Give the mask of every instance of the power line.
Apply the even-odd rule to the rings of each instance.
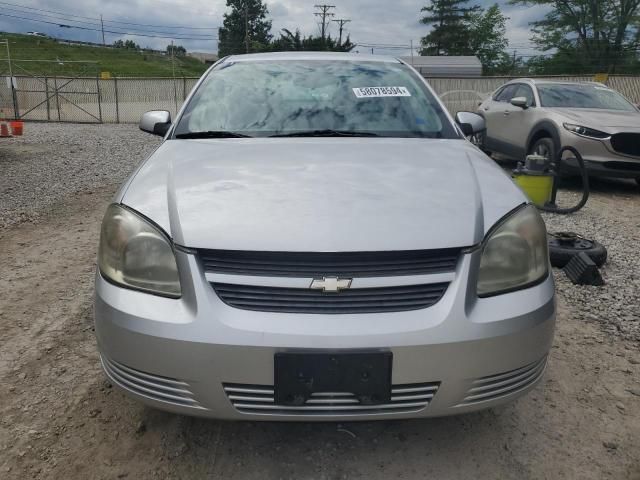
[[[78,28],[76,24],[89,25],[104,30],[104,23],[108,23],[100,18],[98,23],[89,22],[56,17],[51,15],[36,13],[25,12],[10,8],[5,7],[5,10],[10,10],[10,13],[18,13],[22,15],[31,15],[28,17],[23,18],[25,19],[36,21],[44,22],[40,17],[51,18],[58,21],[49,23],[55,24],[63,28]],[[132,29],[135,31],[129,33],[131,34],[139,32],[145,34],[172,35],[189,35],[193,37],[203,37],[203,39],[209,39],[213,34],[205,34],[185,32],[167,32],[144,30]],[[34,15],[39,18],[33,18]],[[24,17],[17,17],[15,18],[22,18]]]
[[[169,33],[166,35],[153,35],[145,33],[132,32],[108,30],[104,30],[105,33],[111,33],[121,35],[137,36],[153,38],[161,38],[181,40],[218,40],[218,38],[213,36],[204,36],[200,37],[186,36],[180,36]],[[19,19],[28,21],[55,25],[64,28],[73,28],[83,30],[101,32],[102,29],[62,24],[59,22],[54,22],[7,14],[0,12],[0,16]]]
[[[27,10],[20,13],[30,13],[33,11],[37,11],[55,14],[59,16],[80,18],[97,22],[101,19],[98,18],[85,16],[64,12],[32,7],[26,7],[22,5],[1,1],[0,4]],[[106,20],[105,18],[104,23],[111,24],[119,24],[137,26],[159,28],[188,29],[186,30],[217,30],[218,27],[200,27],[182,26],[160,25],[145,24],[112,20]],[[77,20],[73,20],[74,22],[81,23],[90,23],[88,22],[82,22]],[[42,16],[50,16],[48,15],[38,14]],[[98,22],[93,24],[98,25]]]

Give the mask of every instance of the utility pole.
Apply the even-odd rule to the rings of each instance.
[[[102,36],[103,46],[106,46],[105,37],[104,28],[103,17],[101,13],[100,17],[101,23]]]
[[[322,4],[318,5],[313,6],[319,11],[314,13],[314,15],[321,18],[321,37],[324,44],[327,27],[328,22],[327,21],[327,17],[332,17],[336,15],[330,12],[330,10],[335,8],[335,5],[331,5]]]
[[[512,74],[514,74],[516,69],[516,65],[517,59],[516,54],[516,50],[514,49],[513,53],[512,70]]]
[[[343,28],[345,24],[351,22],[351,20],[349,19],[335,19],[331,21],[338,23],[339,25],[339,45],[342,45],[342,40]]]
[[[171,43],[171,56],[172,72],[174,91],[175,116],[178,112],[177,93],[177,89],[175,77],[175,61],[174,56],[175,54],[174,41],[172,38]]]
[[[413,43],[413,39],[410,40],[411,58],[411,65],[413,68],[414,64],[414,52]]]
[[[249,53],[250,47],[249,27],[248,10],[248,0],[245,0],[244,5],[245,27],[245,47],[246,53]]]

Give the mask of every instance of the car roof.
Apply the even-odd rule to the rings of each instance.
[[[304,51],[302,52],[279,52],[261,53],[234,55],[225,58],[224,61],[242,62],[259,61],[280,60],[327,61],[349,61],[369,62],[402,63],[399,59],[391,56],[381,55],[364,55],[351,53],[333,52],[322,52]]]
[[[584,85],[599,86],[603,86],[603,84],[598,82],[586,81],[580,82],[557,80],[544,79],[524,78],[515,79],[511,80],[506,84],[517,83],[526,83],[534,85],[577,85]]]

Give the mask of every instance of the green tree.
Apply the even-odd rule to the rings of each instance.
[[[166,48],[166,53],[169,55],[174,54],[172,55],[179,56],[185,56],[187,52],[185,48],[186,47],[184,47],[180,45],[173,45],[169,44]]]
[[[140,48],[138,44],[137,44],[132,40],[126,40],[124,43],[124,48],[129,49],[135,50],[139,50]]]
[[[469,15],[478,11],[480,7],[476,5],[471,7],[465,6],[469,0],[431,0],[430,4],[420,10],[427,13],[421,18],[420,22],[426,25],[433,25],[432,31],[421,39],[421,55],[462,55],[469,51],[468,45],[470,38],[468,19]]]
[[[506,22],[507,18],[502,13],[497,3],[485,10],[470,12],[465,20],[469,34],[468,53],[475,55],[479,58],[483,66],[483,74],[508,73],[503,70],[513,63],[509,56],[505,50],[508,45],[508,41],[506,37]]]
[[[280,37],[272,41],[270,47],[270,51],[326,51],[349,52],[356,46],[350,40],[349,36],[340,44],[338,40],[333,38],[329,35],[323,40],[321,36],[315,37],[311,35],[303,38],[298,28],[294,33],[287,29],[282,29]]]
[[[510,4],[523,5],[540,5],[552,8],[543,19],[531,23],[534,34],[531,40],[543,51],[554,51],[547,58],[539,57],[530,62],[541,73],[582,73],[605,72],[614,73],[622,64],[637,63],[638,20],[640,0],[510,0]],[[563,70],[550,71],[550,68]]]
[[[271,27],[271,21],[267,20],[268,10],[266,5],[260,0],[227,0],[227,7],[231,7],[231,11],[224,14],[223,26],[218,29],[218,54],[221,58],[228,55],[250,52],[258,52],[267,49],[272,37],[270,33]]]

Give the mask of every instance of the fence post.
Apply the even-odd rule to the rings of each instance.
[[[56,103],[57,107],[58,121],[61,121],[60,106],[58,92],[57,80],[57,76],[54,76],[54,84]]]
[[[50,115],[50,102],[48,84],[48,77],[45,76],[45,92],[46,98],[47,116],[47,120],[50,121],[51,120]]]
[[[118,90],[118,86],[117,77],[114,77],[114,85],[115,101],[116,119],[116,123],[120,123],[119,120],[119,105]]]
[[[102,117],[101,102],[101,94],[100,87],[99,72],[97,72],[96,75],[97,96],[98,103],[99,123],[103,123]]]
[[[186,77],[183,76],[183,102],[186,101],[187,92],[186,91]]]

